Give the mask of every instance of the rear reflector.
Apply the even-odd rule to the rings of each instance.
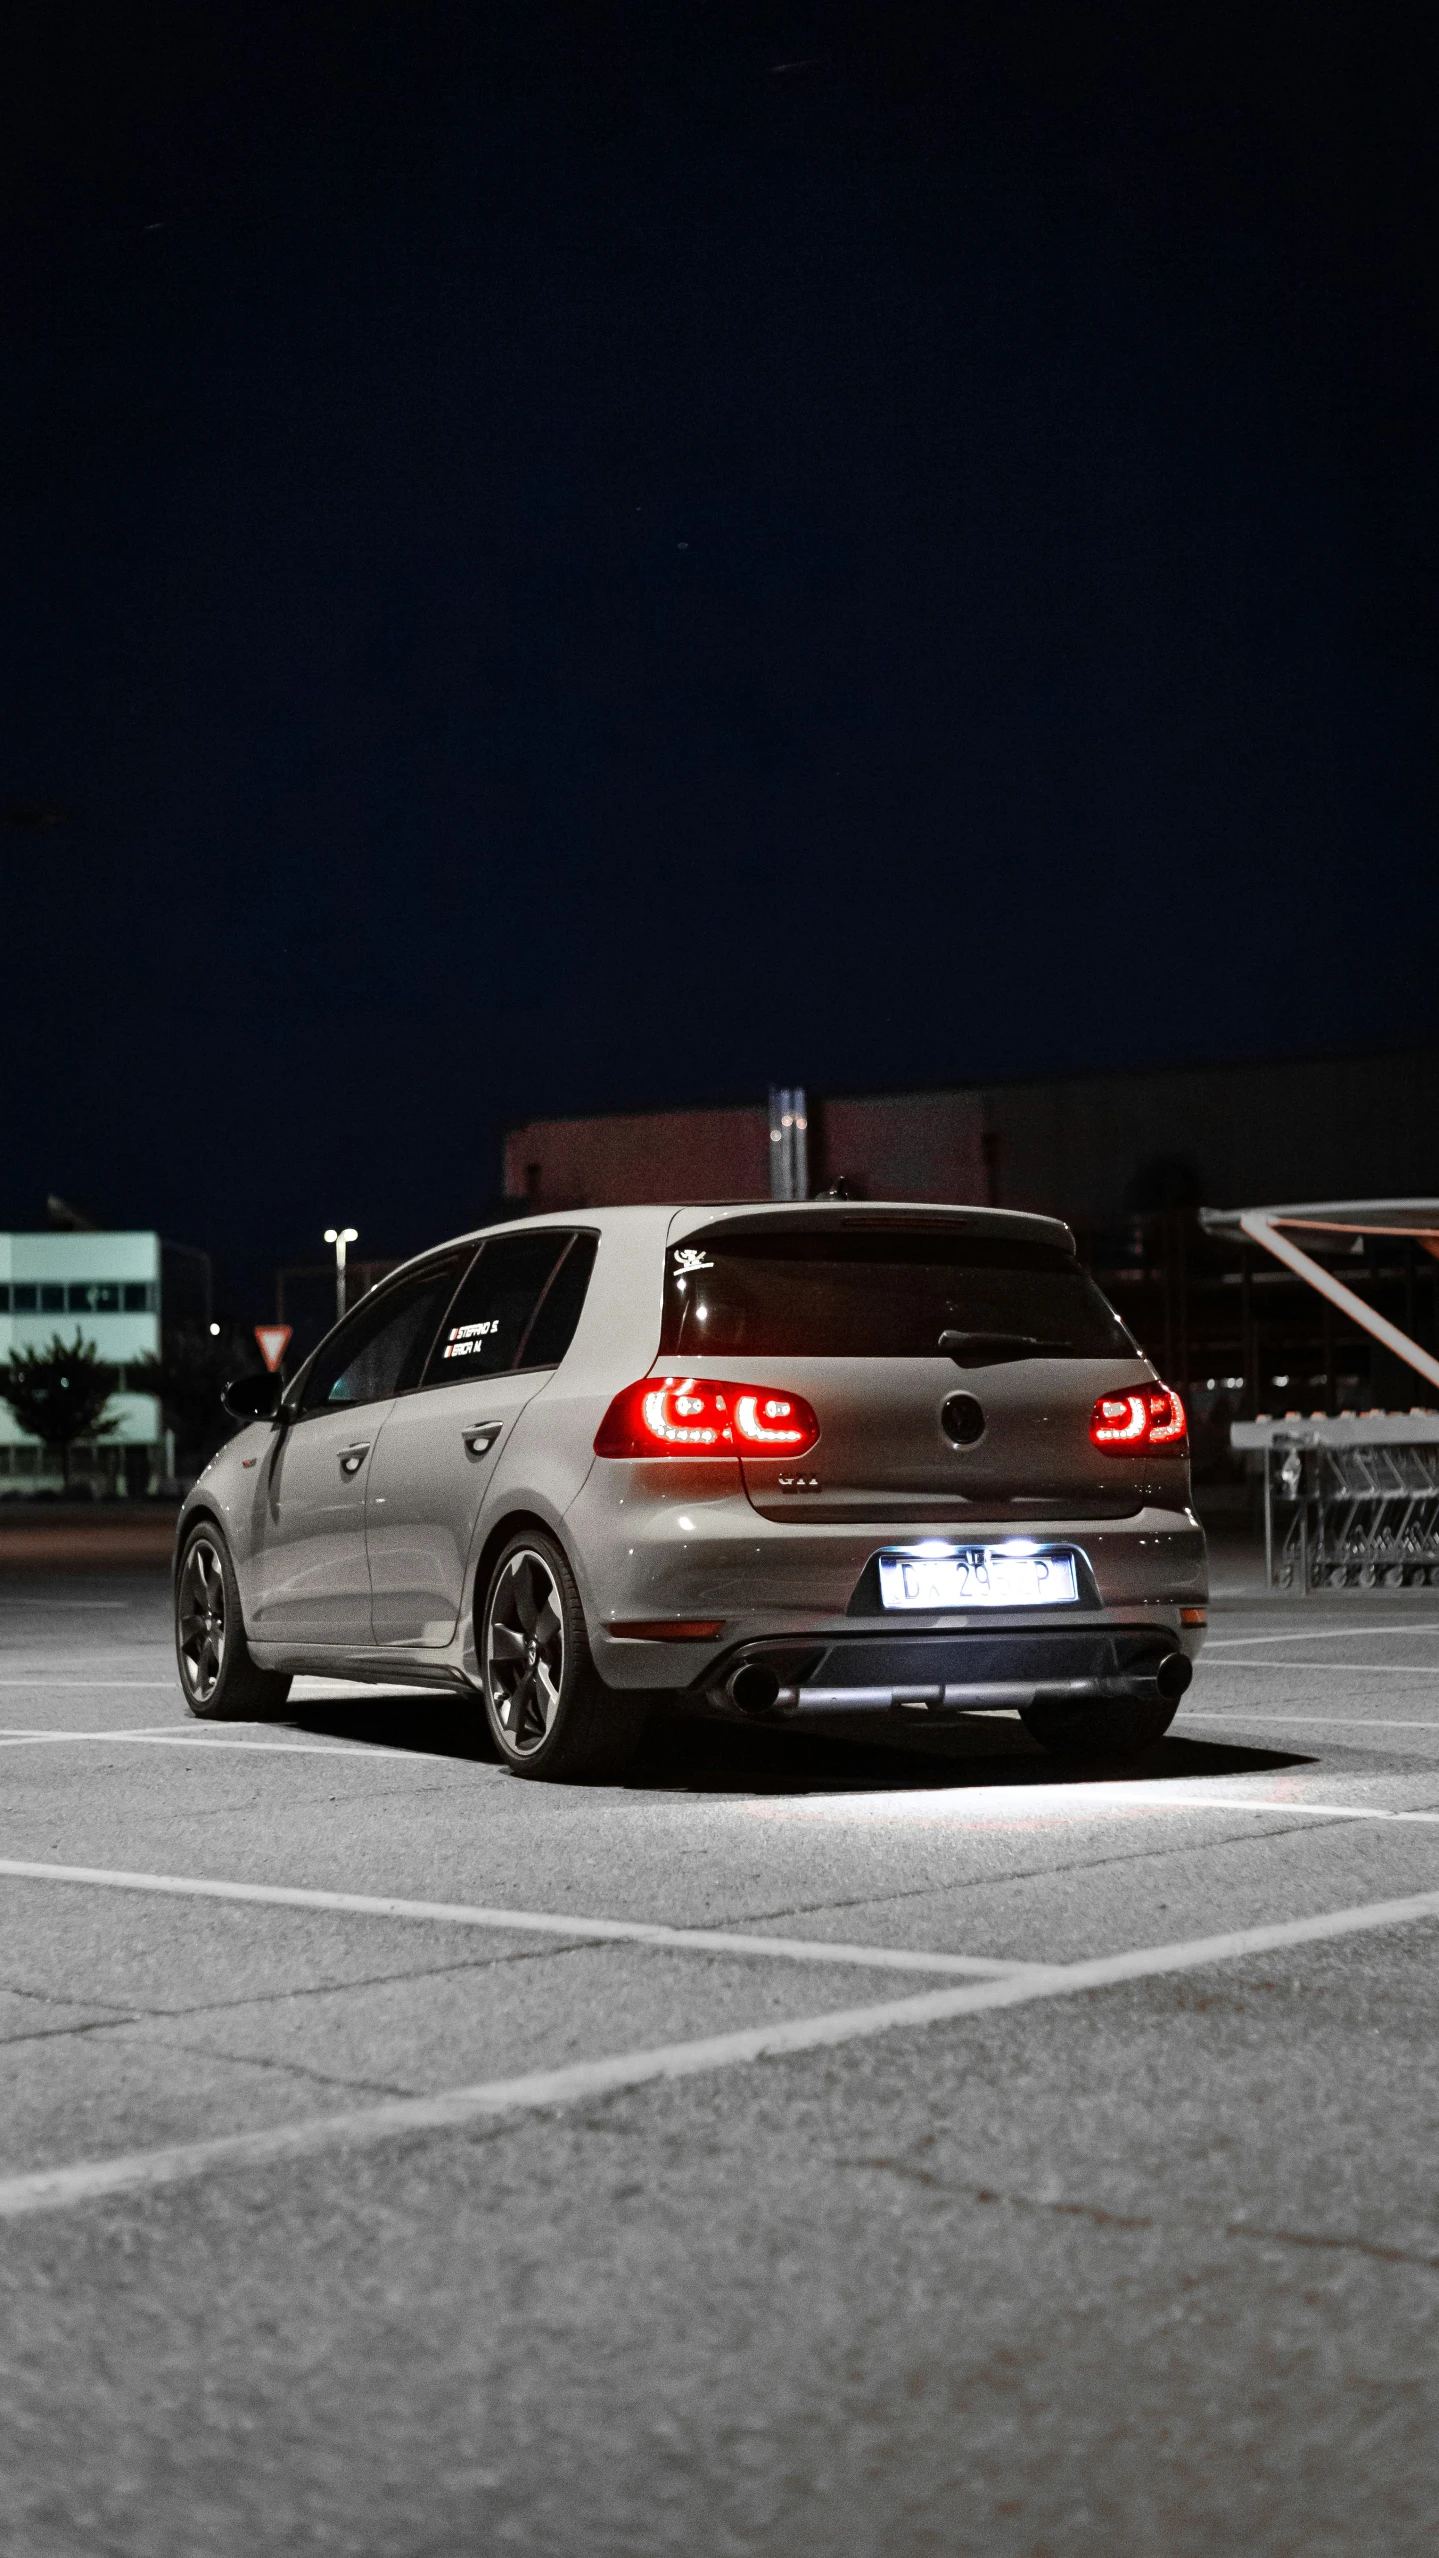
[[[1181,1607],[1180,1614],[1181,1625],[1187,1627],[1204,1627],[1207,1623],[1207,1610],[1203,1606]]]
[[[724,1621],[620,1621],[609,1624],[603,1630],[612,1637],[653,1641],[694,1641],[717,1638],[722,1631]]]
[[[1094,1445],[1108,1453],[1123,1454],[1132,1450],[1156,1454],[1186,1455],[1188,1451],[1186,1414],[1181,1398],[1174,1390],[1161,1386],[1113,1393],[1096,1399],[1088,1432]]]
[[[612,1458],[777,1456],[798,1458],[817,1443],[820,1425],[805,1399],[777,1388],[671,1376],[643,1378],[616,1395],[593,1442],[596,1454]]]

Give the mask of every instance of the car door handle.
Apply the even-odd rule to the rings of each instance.
[[[350,1477],[356,1472],[369,1451],[371,1442],[353,1444],[339,1451],[339,1462],[342,1473]]]
[[[503,1425],[496,1422],[464,1427],[462,1431],[462,1438],[468,1452],[472,1457],[479,1458],[487,1454],[499,1437]]]

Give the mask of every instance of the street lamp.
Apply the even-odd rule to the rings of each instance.
[[[324,1240],[335,1247],[336,1275],[336,1307],[337,1319],[343,1316],[346,1310],[346,1260],[348,1244],[358,1239],[358,1230],[348,1226],[342,1229],[325,1229]]]

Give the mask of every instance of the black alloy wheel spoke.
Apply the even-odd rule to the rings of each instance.
[[[514,1602],[520,1625],[527,1637],[534,1632],[539,1611],[539,1604],[532,1584],[533,1560],[526,1556],[517,1559],[514,1569]]]
[[[224,1584],[218,1558],[207,1542],[197,1540],[187,1557],[181,1583],[177,1613],[180,1657],[189,1690],[197,1703],[206,1703],[218,1683],[223,1657],[225,1633]]]
[[[526,1551],[513,1556],[500,1581],[491,1604],[485,1642],[485,1671],[492,1708],[512,1750],[528,1755],[545,1741],[558,1710],[564,1675],[564,1627],[558,1592],[549,1567],[539,1554]]]
[[[535,1707],[543,1728],[547,1731],[558,1704],[558,1682],[542,1657],[536,1664],[531,1683]]]

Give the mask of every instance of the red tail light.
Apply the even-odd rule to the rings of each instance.
[[[1120,1454],[1132,1451],[1176,1455],[1188,1454],[1186,1412],[1177,1392],[1166,1387],[1148,1387],[1101,1396],[1094,1405],[1089,1431],[1092,1444],[1106,1452]]]
[[[614,1399],[595,1437],[595,1453],[608,1458],[651,1458],[660,1456],[737,1457],[744,1454],[799,1457],[814,1446],[820,1434],[817,1418],[805,1399],[783,1390],[720,1380],[648,1377],[626,1388]]]
[[[736,1442],[742,1452],[797,1456],[812,1448],[820,1435],[817,1419],[811,1407],[799,1396],[762,1388],[736,1388],[732,1391]]]

